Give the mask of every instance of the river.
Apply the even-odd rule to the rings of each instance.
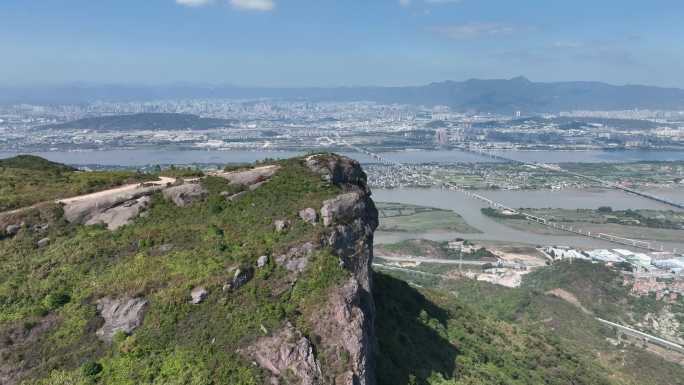
[[[562,245],[583,248],[617,248],[615,244],[591,238],[571,235],[544,235],[518,230],[500,223],[482,214],[480,209],[487,206],[484,202],[471,198],[457,192],[440,189],[377,189],[373,190],[373,197],[375,201],[405,203],[433,207],[455,211],[463,217],[468,223],[483,232],[479,234],[463,234],[452,232],[430,232],[421,234],[376,232],[377,243],[391,243],[403,240],[420,238],[438,241],[450,240],[459,237],[476,240],[485,240],[523,243],[535,245]],[[550,207],[579,208],[596,208],[607,204],[617,209],[668,209],[670,208],[649,200],[615,190],[585,191],[564,190],[555,192],[541,191],[532,192],[510,191],[484,192],[487,196],[513,207],[541,208]],[[681,242],[661,242],[666,249],[684,249],[684,238]]]
[[[457,237],[546,245],[566,245],[591,248],[616,247],[609,243],[584,237],[540,235],[513,229],[482,215],[480,210],[485,204],[477,200],[469,199],[459,193],[438,189],[409,189],[387,190],[378,189],[373,192],[377,201],[398,202],[421,205],[453,210],[462,215],[468,223],[481,230],[482,234],[435,233],[413,234],[378,233],[376,237],[379,243],[417,237],[436,240],[445,240]],[[296,151],[240,151],[145,149],[119,149],[96,151],[58,151],[33,153],[53,161],[74,165],[114,165],[131,167],[158,164],[215,164],[252,162],[266,158],[287,158],[304,154]],[[614,190],[585,191],[563,190],[559,191],[484,191],[483,195],[512,207],[546,208],[595,208],[606,205],[619,209],[672,209],[656,202]],[[496,152],[507,157],[527,161],[552,163],[577,161],[586,162],[627,162],[643,160],[654,161],[684,160],[684,151],[518,151],[509,150]],[[405,163],[440,162],[474,162],[491,161],[491,158],[456,150],[426,151],[414,151],[408,150],[382,154],[390,161]],[[684,203],[684,191],[680,189],[650,191],[650,193]],[[374,161],[367,156],[357,153],[343,153],[364,163]],[[684,249],[684,240],[680,243],[665,243],[666,247]],[[0,159],[16,155],[8,152],[0,152]]]
[[[132,167],[159,164],[188,164],[197,163],[211,164],[252,162],[266,158],[287,158],[304,154],[300,151],[238,150],[223,151],[213,150],[143,149],[115,149],[110,150],[76,151],[51,151],[30,153],[54,161],[74,165],[115,165]],[[568,162],[632,162],[641,160],[650,161],[671,161],[684,160],[684,151],[649,151],[641,150],[619,151],[592,150],[588,151],[566,151],[554,150],[532,151],[500,150],[493,153],[510,158],[533,162],[555,163]],[[390,161],[405,163],[441,162],[445,163],[462,162],[492,162],[491,158],[458,150],[439,150],[431,151],[407,150],[405,151],[387,152],[382,155]],[[341,152],[365,164],[374,160],[363,154]],[[17,155],[11,152],[0,152],[0,159]]]

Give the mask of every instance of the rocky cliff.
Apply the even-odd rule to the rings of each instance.
[[[374,231],[379,217],[366,182],[366,176],[356,161],[332,154],[320,154],[256,167],[215,173],[199,179],[142,187],[63,201],[61,216],[51,220],[45,231],[34,231],[29,225],[21,226],[0,244],[0,260],[11,261],[0,272],[0,355],[0,382],[11,385],[26,381],[37,384],[98,382],[104,384],[165,383],[179,377],[180,383],[281,384],[320,384],[375,385],[376,339],[374,333],[375,310],[371,269]],[[116,210],[125,210],[125,215],[107,215]],[[143,198],[144,205],[129,204]],[[110,216],[121,220],[106,222]]]
[[[310,225],[323,227],[318,240],[294,247],[277,261],[297,273],[302,271],[300,261],[292,265],[291,261],[311,253],[314,249],[330,248],[343,267],[351,273],[342,283],[328,291],[326,299],[316,312],[310,313],[307,321],[317,339],[316,355],[312,354],[312,344],[289,323],[275,335],[262,338],[247,350],[248,354],[273,374],[272,382],[276,383],[289,370],[305,384],[337,384],[364,385],[376,383],[373,359],[376,342],[374,334],[374,306],[372,292],[371,266],[373,255],[373,233],[378,224],[378,214],[366,183],[366,177],[358,163],[348,158],[328,154],[307,156],[306,164],[309,169],[319,175],[325,183],[332,183],[344,192],[335,197],[324,201],[320,208],[308,208]]]

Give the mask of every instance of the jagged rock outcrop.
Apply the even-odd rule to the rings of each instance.
[[[201,184],[193,183],[185,184],[168,188],[163,190],[163,195],[166,199],[171,201],[179,207],[184,207],[196,202],[203,200],[208,196],[208,192]]]
[[[321,209],[321,215],[324,226],[328,227],[334,223],[344,223],[352,221],[356,218],[362,216],[366,209],[366,201],[364,198],[365,194],[357,191],[340,195],[336,198],[325,201]]]
[[[320,384],[375,385],[374,357],[375,345],[374,327],[375,307],[373,302],[371,274],[373,234],[378,225],[378,214],[366,183],[366,176],[357,162],[347,158],[335,155],[321,154],[306,158],[306,165],[325,180],[340,187],[345,192],[334,198],[326,201],[320,209],[322,222],[326,228],[319,242],[307,242],[275,257],[276,262],[296,275],[304,271],[313,252],[321,247],[329,247],[339,258],[344,267],[352,273],[350,278],[341,286],[332,289],[325,304],[307,320],[314,335],[320,338],[315,355],[309,353],[310,343],[290,324],[271,336],[259,339],[250,349],[249,354],[261,366],[271,372],[277,382],[285,371],[290,370],[299,378],[302,384]]]
[[[115,334],[119,332],[130,334],[142,324],[143,318],[149,302],[143,298],[126,298],[114,299],[106,297],[101,299],[97,303],[97,309],[99,314],[104,320],[104,324],[96,333],[100,339],[107,342],[111,342]]]
[[[360,188],[369,194],[367,183],[367,178],[360,165],[357,161],[346,157],[332,154],[317,154],[306,157],[306,164],[309,169],[318,174],[325,180],[333,184],[343,187],[354,189]]]
[[[293,375],[297,377],[302,385],[313,385],[321,383],[322,375],[320,366],[314,354],[313,344],[295,328],[289,322],[284,328],[273,336],[260,339],[244,353],[253,358],[259,365],[270,372],[275,377],[271,379],[272,384],[279,384],[278,378],[287,375]]]
[[[359,282],[353,276],[340,288],[332,293],[327,305],[318,316],[321,321],[313,323],[314,331],[327,342],[322,346],[322,353],[329,357],[326,365],[337,366],[338,375],[334,383],[349,385],[374,383],[374,375],[371,357],[373,353],[373,339],[372,330],[368,328],[372,321],[367,318],[373,315],[363,311],[362,295],[363,291],[359,286]],[[343,360],[339,357],[348,357]]]

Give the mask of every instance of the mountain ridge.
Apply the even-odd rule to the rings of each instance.
[[[526,113],[545,113],[569,110],[680,109],[684,109],[684,89],[631,84],[617,85],[593,81],[534,82],[522,76],[509,79],[470,79],[463,81],[450,80],[430,83],[425,85],[384,87],[375,86],[331,87],[254,87],[225,85],[215,86],[175,85],[147,86],[97,85],[74,85],[47,87],[0,87],[0,104],[21,103],[80,103],[98,101],[122,101],[198,98],[252,99],[256,98],[297,99],[313,101],[368,101],[391,104],[410,104],[431,106],[446,105],[458,111],[509,113],[520,110]]]

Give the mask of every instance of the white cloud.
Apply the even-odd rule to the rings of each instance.
[[[176,3],[180,5],[194,7],[202,6],[207,5],[213,2],[213,0],[176,0]]]
[[[230,0],[230,4],[235,8],[246,10],[261,11],[270,11],[275,8],[275,4],[273,0]]]
[[[399,2],[400,6],[405,7],[409,7],[411,4],[411,0],[399,0]]]
[[[428,30],[432,32],[440,34],[452,39],[459,40],[464,40],[490,36],[501,36],[514,34],[522,29],[514,26],[496,23],[469,23],[465,24],[429,27]]]

